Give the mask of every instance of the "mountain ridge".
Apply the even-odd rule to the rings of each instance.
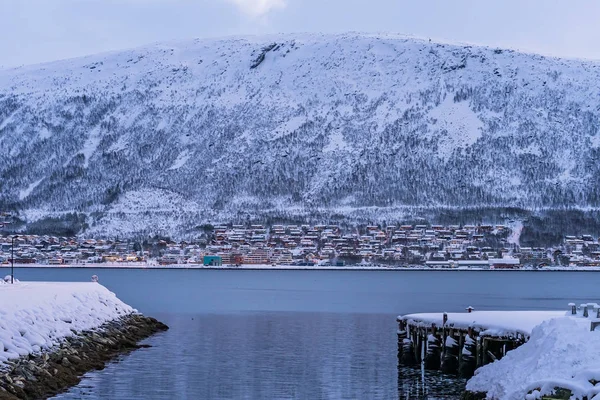
[[[351,216],[355,210],[372,207],[384,210],[456,207],[516,207],[530,210],[552,208],[599,208],[600,157],[600,62],[556,58],[487,47],[447,45],[393,35],[353,34],[327,35],[305,34],[177,42],[0,71],[0,209],[18,210],[30,221],[73,211],[89,217],[88,232],[110,233],[120,221],[131,226],[130,232],[151,232],[159,224],[167,226],[166,233],[187,230],[195,223],[288,211],[306,216],[319,211]]]

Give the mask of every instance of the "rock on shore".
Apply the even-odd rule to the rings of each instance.
[[[104,368],[105,363],[116,356],[146,346],[138,345],[139,341],[159,332],[167,330],[167,326],[156,319],[133,313],[114,320],[106,322],[98,328],[81,332],[73,336],[67,337],[57,346],[46,351],[25,355],[15,360],[8,361],[0,365],[0,400],[31,399],[41,399],[50,397],[65,391],[70,387],[78,384],[83,374],[89,371]]]

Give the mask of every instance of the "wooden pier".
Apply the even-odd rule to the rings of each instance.
[[[570,312],[562,311],[476,311],[469,306],[464,313],[445,313],[411,314],[398,317],[398,355],[399,365],[408,366],[420,366],[428,370],[439,370],[444,373],[470,378],[478,367],[502,358],[509,351],[528,341],[533,328],[548,319],[567,316]],[[600,313],[600,308],[593,311]]]

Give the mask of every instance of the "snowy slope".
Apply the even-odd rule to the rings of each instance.
[[[393,35],[291,35],[178,42],[0,71],[0,208],[16,208],[39,217],[75,210],[89,214],[91,231],[107,232],[124,214],[137,221],[136,231],[149,231],[169,220],[167,231],[180,229],[182,223],[171,218],[202,220],[293,209],[310,213],[319,208],[346,214],[368,207],[444,206],[593,207],[600,205],[597,188],[600,183],[600,63],[558,59],[495,49],[432,43]]]
[[[13,285],[0,280],[0,370],[4,361],[47,349],[60,343],[61,339],[83,331],[98,327],[107,322],[134,312],[132,308],[122,302],[112,293],[98,283],[58,283],[18,282]]]

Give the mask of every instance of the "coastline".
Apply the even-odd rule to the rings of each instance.
[[[0,399],[37,399],[50,397],[66,390],[79,382],[83,374],[92,370],[104,368],[105,363],[120,354],[140,348],[138,341],[169,328],[155,319],[141,315],[138,311],[123,302],[105,287],[96,282],[23,282],[16,280],[12,284],[0,279]]]
[[[407,267],[405,266],[388,266],[383,264],[368,266],[345,266],[341,267],[331,266],[316,266],[270,265],[249,264],[238,266],[206,266],[198,264],[181,264],[159,265],[136,263],[125,263],[121,264],[111,263],[95,263],[93,264],[69,264],[59,265],[37,264],[14,264],[15,269],[20,268],[76,269],[129,269],[152,270],[227,270],[262,271],[266,270],[285,271],[432,271],[463,272],[467,271],[480,272],[600,272],[600,267],[564,267],[556,266],[537,268],[492,269],[488,268],[434,268],[422,266]],[[0,265],[0,269],[10,269],[11,265]]]

